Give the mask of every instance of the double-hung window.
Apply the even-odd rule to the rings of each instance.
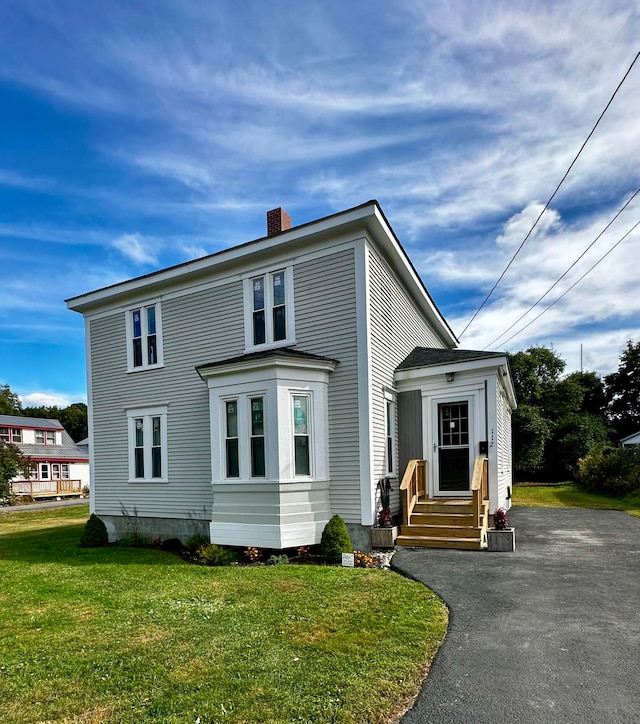
[[[162,352],[161,319],[159,302],[130,309],[127,313],[127,334],[128,340],[127,355],[129,372],[156,367],[163,365]]]
[[[251,452],[251,477],[265,477],[265,441],[264,418],[264,397],[254,397],[250,398],[251,420],[251,432],[250,436],[251,440],[250,448]]]
[[[35,440],[36,444],[45,444],[45,432],[42,430],[36,430],[35,433]]]
[[[289,267],[251,277],[245,281],[245,307],[246,345],[248,349],[257,348],[264,346],[276,346],[294,341],[293,337],[292,268]]]
[[[238,399],[225,401],[225,425],[226,429],[225,436],[226,460],[226,476],[229,478],[238,478],[240,474],[239,465],[239,446],[238,423]]]
[[[293,430],[294,452],[294,474],[297,476],[311,476],[310,439],[310,395],[297,395],[293,394]]]
[[[385,474],[393,476],[397,475],[396,466],[396,412],[395,393],[390,390],[384,390],[385,417]]]
[[[130,482],[146,481],[155,482],[167,482],[167,432],[166,427],[167,413],[166,406],[157,408],[145,408],[137,410],[131,410],[127,412],[129,431],[129,474]]]
[[[4,427],[0,427],[0,442],[4,442],[8,443],[11,442],[10,432],[9,428]]]

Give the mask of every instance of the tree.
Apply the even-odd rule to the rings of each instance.
[[[636,343],[629,339],[626,347],[621,356],[619,366],[617,371],[606,376],[604,381],[609,415],[618,437],[624,437],[640,430],[640,342]]]
[[[553,350],[543,347],[532,347],[524,351],[509,355],[509,363],[512,375],[514,386],[519,404],[526,404],[539,405],[548,387],[557,381],[567,365]]]
[[[87,404],[78,402],[80,403],[74,403],[60,410],[60,420],[64,427],[76,443],[89,436],[88,435]]]
[[[12,496],[10,483],[12,479],[20,473],[28,476],[29,468],[29,460],[23,456],[19,448],[13,444],[0,441],[0,501],[10,500]]]
[[[513,437],[514,467],[516,475],[520,480],[532,477],[537,477],[544,468],[544,455],[546,444],[550,438],[552,425],[550,421],[544,418],[539,409],[534,406],[525,404],[519,406],[514,412],[512,418]]]
[[[11,415],[22,415],[22,409],[19,397],[16,393],[12,392],[8,384],[0,384],[0,414]]]

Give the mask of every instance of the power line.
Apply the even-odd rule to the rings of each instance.
[[[505,345],[515,337],[519,335],[541,317],[544,313],[550,309],[569,293],[573,289],[620,244],[640,225],[640,221],[637,221],[606,253],[560,296],[550,304],[535,317],[523,327],[512,335],[501,344]]]
[[[497,280],[459,336],[461,338],[483,308],[503,278],[517,256],[529,238],[567,177],[583,150],[595,131],[636,62],[640,56],[640,50],[636,55],[621,81],[619,83],[599,117],[560,181],[549,199],[535,221],[533,225],[526,235],[518,248]]]
[[[636,196],[640,193],[640,188],[638,188],[600,233],[596,237],[542,296],[532,305],[515,321],[506,329],[496,337],[482,349],[493,347],[495,343],[515,326],[539,304],[575,266],[604,234],[622,213]]]

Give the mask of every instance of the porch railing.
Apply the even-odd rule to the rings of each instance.
[[[403,519],[404,525],[410,525],[410,517],[416,503],[420,497],[426,495],[426,461],[413,459],[409,461],[400,486],[400,491],[404,494],[403,507]]]
[[[11,486],[13,494],[18,495],[29,495],[33,497],[45,497],[63,495],[80,495],[82,492],[82,481],[74,479],[54,479],[50,480],[25,480],[12,482]]]
[[[482,524],[483,516],[483,503],[488,497],[488,462],[487,458],[477,457],[474,463],[474,467],[471,488],[473,495],[473,504],[474,526],[479,528]]]

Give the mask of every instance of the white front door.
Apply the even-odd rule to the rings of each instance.
[[[432,463],[434,490],[435,496],[462,497],[471,495],[470,487],[472,464],[473,419],[472,398],[460,398],[453,400],[433,400],[433,427],[434,437]]]

